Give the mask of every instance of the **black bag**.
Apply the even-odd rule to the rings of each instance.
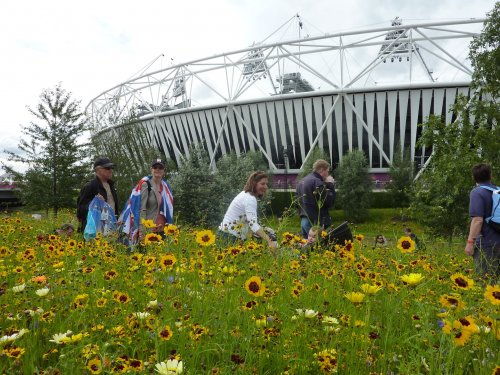
[[[326,242],[332,244],[345,245],[345,241],[353,241],[353,236],[351,230],[348,225],[347,220],[338,226],[333,229],[329,230],[326,237]]]

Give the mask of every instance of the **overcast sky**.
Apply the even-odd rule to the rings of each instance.
[[[59,82],[80,101],[82,111],[90,100],[104,91],[127,79],[161,54],[177,63],[246,47],[265,38],[295,14],[300,14],[305,26],[305,32],[311,36],[348,30],[388,26],[395,16],[401,17],[404,23],[444,20],[460,20],[484,17],[494,6],[494,0],[422,0],[418,1],[392,0],[351,0],[347,1],[327,0],[174,0],[146,0],[138,1],[90,0],[78,2],[70,0],[18,0],[0,2],[0,44],[2,51],[0,66],[3,78],[0,84],[0,160],[5,160],[4,149],[14,150],[21,136],[21,125],[27,125],[32,119],[25,106],[35,106],[43,89],[53,87]]]

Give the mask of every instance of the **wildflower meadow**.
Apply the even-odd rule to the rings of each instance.
[[[336,373],[357,374],[500,374],[500,286],[485,284],[474,278],[472,260],[463,256],[463,248],[439,242],[427,242],[425,249],[417,249],[410,237],[397,238],[383,246],[375,246],[361,233],[356,233],[354,241],[335,246],[315,246],[305,251],[301,246],[301,239],[291,232],[278,231],[280,246],[276,257],[258,242],[250,241],[240,246],[218,247],[212,229],[168,225],[165,238],[149,233],[141,244],[130,251],[111,237],[84,242],[80,236],[64,237],[53,234],[50,224],[20,213],[0,217],[0,374],[144,373],[175,374],[306,374]]]

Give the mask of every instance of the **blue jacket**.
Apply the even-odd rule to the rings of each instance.
[[[312,224],[313,225],[320,225],[325,228],[331,225],[332,222],[328,210],[333,207],[336,193],[335,188],[333,183],[325,183],[321,175],[313,171],[298,182],[296,190],[296,195],[298,199],[299,209],[298,209],[300,217],[308,217]]]

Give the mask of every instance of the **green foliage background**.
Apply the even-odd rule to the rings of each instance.
[[[428,167],[423,171],[415,187],[412,197],[411,209],[416,218],[430,229],[432,234],[445,236],[450,239],[457,234],[461,235],[467,232],[468,208],[468,195],[474,184],[471,174],[472,165],[482,162],[491,165],[494,177],[500,175],[500,113],[497,101],[500,88],[500,5],[498,1],[485,22],[483,33],[475,37],[470,47],[470,57],[474,71],[472,85],[471,98],[459,97],[453,109],[457,116],[453,123],[446,125],[441,117],[432,116],[424,123],[419,145],[433,147],[433,155]]]
[[[369,217],[370,197],[373,184],[368,171],[368,162],[362,150],[354,150],[344,156],[336,172],[337,189],[338,187],[337,196],[338,202],[344,211],[347,219],[354,222],[361,222],[365,220]]]

